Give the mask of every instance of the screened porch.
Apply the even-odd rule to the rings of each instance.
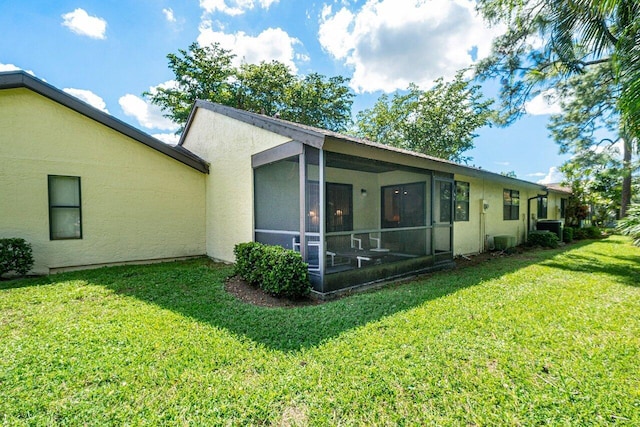
[[[254,241],[272,244],[299,251],[308,264],[314,290],[323,293],[402,276],[436,267],[452,260],[453,176],[408,166],[326,151],[296,142],[292,142],[253,156],[254,180]]]

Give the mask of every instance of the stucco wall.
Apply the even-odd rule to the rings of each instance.
[[[235,244],[253,240],[253,172],[251,162],[252,155],[290,141],[288,138],[230,118],[200,107],[194,117],[190,128],[182,145],[210,163],[210,173],[207,178],[206,201],[207,216],[206,220],[207,254],[212,258],[234,263],[233,249]]]
[[[547,219],[552,220],[565,220],[561,216],[561,200],[570,198],[568,194],[564,193],[555,192],[551,191],[548,196],[548,212]]]
[[[490,243],[494,235],[511,235],[516,237],[516,244],[524,243],[527,229],[527,199],[543,192],[518,183],[519,182],[505,183],[483,178],[477,178],[456,174],[455,180],[470,183],[469,221],[454,221],[454,251],[456,255],[482,252],[486,239]],[[520,197],[519,220],[504,220],[503,213],[503,189],[519,190]],[[536,212],[536,203],[534,199],[530,204],[529,214]],[[489,208],[483,213],[481,201],[487,201]],[[532,221],[531,226],[535,225]]]
[[[52,268],[201,255],[205,253],[205,175],[126,136],[27,89],[0,90],[0,237],[23,237],[32,244],[35,258],[34,272],[47,273]],[[49,241],[48,195],[48,175],[80,176],[81,184],[83,239]]]

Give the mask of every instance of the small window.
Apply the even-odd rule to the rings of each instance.
[[[81,197],[80,177],[48,175],[48,182],[49,208],[49,218],[50,240],[77,239],[82,239]]]
[[[519,203],[520,205],[519,191],[517,190],[503,189],[503,220],[519,220]]]
[[[470,184],[466,182],[462,182],[456,181],[455,186],[455,221],[469,221],[469,208],[470,188]]]
[[[546,197],[538,197],[538,201],[537,203],[538,207],[537,210],[538,218],[545,219],[547,218],[548,212],[548,198]]]

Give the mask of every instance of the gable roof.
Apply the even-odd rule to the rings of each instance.
[[[457,163],[425,154],[378,143],[365,139],[342,134],[333,131],[295,123],[277,118],[242,110],[203,100],[197,100],[193,107],[178,145],[182,146],[198,108],[202,108],[283,136],[316,148],[322,148],[327,139],[333,139],[341,142],[354,144],[400,154],[415,158],[423,159],[433,164],[438,165],[450,172],[477,178],[486,178],[508,185],[517,185],[529,187],[535,190],[545,191],[548,189],[544,185],[506,176],[478,168]]]
[[[100,110],[23,71],[12,71],[10,72],[0,72],[0,90],[7,89],[26,88],[66,107],[139,142],[174,159],[203,173],[209,173],[208,163],[181,146],[171,146]]]

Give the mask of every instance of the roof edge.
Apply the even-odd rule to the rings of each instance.
[[[26,88],[106,126],[147,146],[203,173],[209,173],[209,164],[194,154],[183,148],[177,149],[126,123],[98,109],[22,70],[17,71],[0,72],[0,90],[9,89]]]
[[[309,129],[299,127],[294,123],[281,120],[260,114],[238,109],[204,100],[197,99],[193,106],[183,133],[178,145],[182,145],[195,116],[196,110],[202,108],[274,133],[291,138],[293,140],[318,148],[322,148],[326,135],[322,133]]]

